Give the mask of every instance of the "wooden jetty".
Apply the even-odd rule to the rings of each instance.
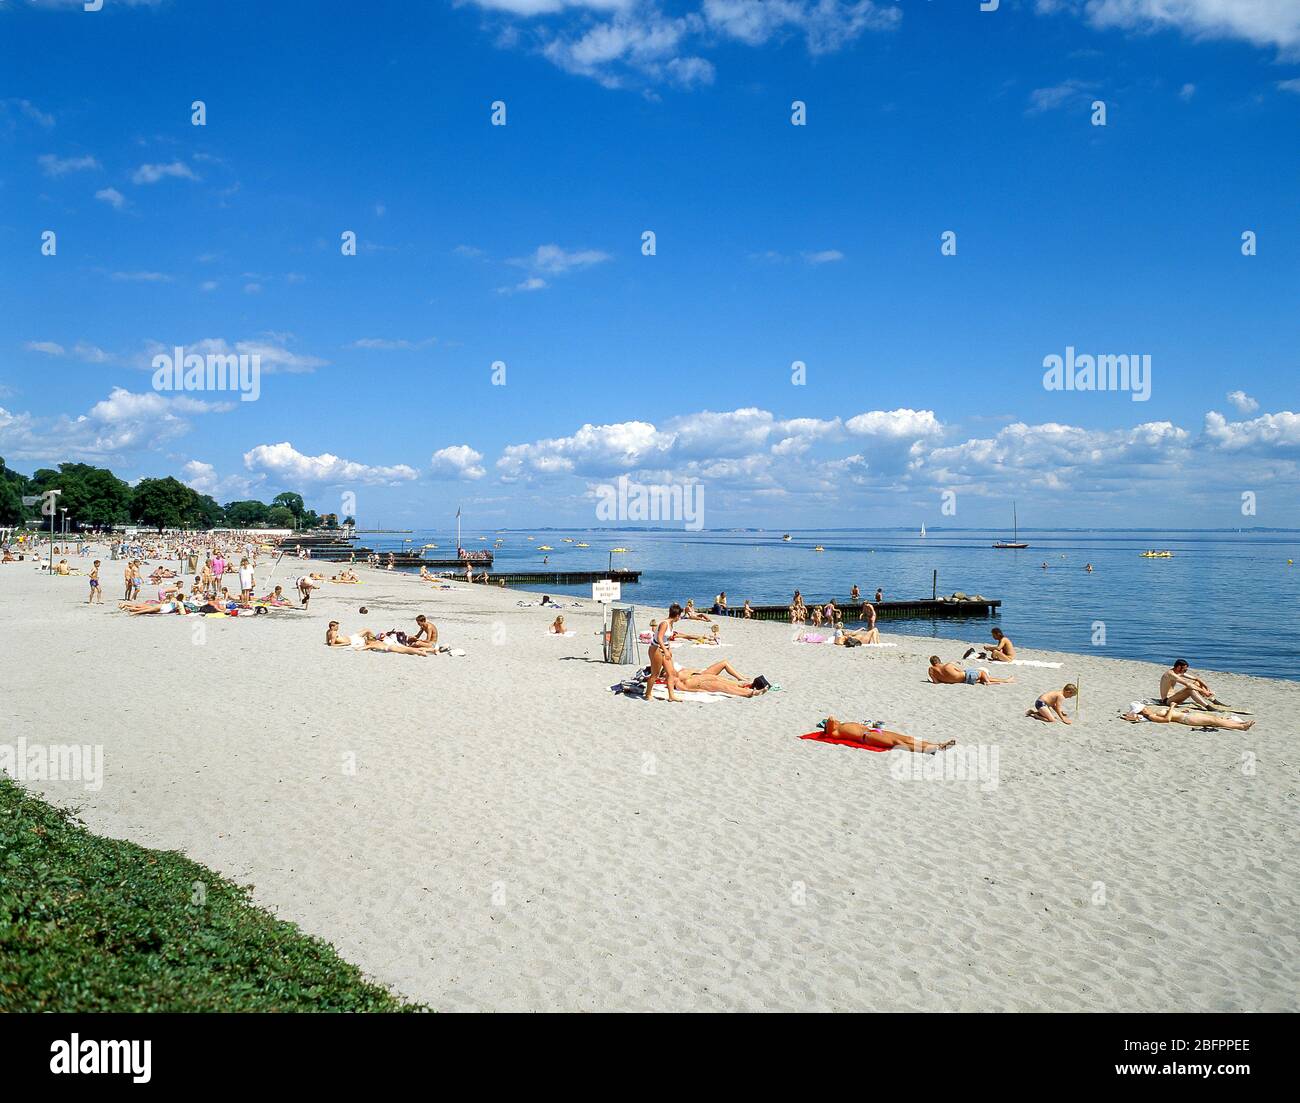
[[[522,572],[488,573],[487,584],[499,586],[540,586],[581,585],[606,580],[627,584],[635,584],[639,582],[642,571],[620,570],[609,571]],[[448,578],[464,578],[464,564],[462,563],[459,571],[444,572]],[[474,582],[480,582],[482,563],[474,562]]]
[[[996,615],[1002,604],[1000,600],[977,597],[956,597],[873,603],[879,620],[930,618],[990,617]],[[789,604],[752,606],[753,619],[789,622]],[[864,602],[835,602],[845,622],[862,621]],[[828,602],[807,600],[805,604],[810,611],[815,606],[825,607]],[[730,609],[729,616],[741,616],[741,606]],[[707,613],[712,603],[697,603],[698,608]]]

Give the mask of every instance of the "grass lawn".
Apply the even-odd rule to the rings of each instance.
[[[249,892],[178,853],[152,850],[90,833],[68,813],[30,795],[0,773],[0,1011],[339,1011],[358,1012],[423,1010],[366,981],[356,967],[342,960],[331,946],[249,902]]]

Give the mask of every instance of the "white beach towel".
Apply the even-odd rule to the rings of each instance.
[[[569,637],[576,636],[577,634],[576,630],[567,630],[561,633],[557,633],[548,631],[544,634],[552,638]]]
[[[732,695],[707,692],[689,692],[677,691],[677,699],[684,702],[703,703],[715,703],[726,700],[738,700]],[[652,692],[653,699],[664,701],[668,701],[667,686],[657,683]]]
[[[1028,659],[1016,659],[1007,664],[993,664],[996,665],[1018,665],[1030,667],[1047,668],[1057,669],[1064,665],[1060,662],[1043,661]]]

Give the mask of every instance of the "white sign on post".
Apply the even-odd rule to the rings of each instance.
[[[602,604],[609,604],[620,599],[621,591],[621,584],[615,581],[607,580],[603,580],[592,583],[592,600]]]

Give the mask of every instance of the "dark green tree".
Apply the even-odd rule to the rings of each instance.
[[[280,506],[288,508],[296,519],[302,518],[305,512],[305,503],[302,496],[293,492],[284,492],[277,495],[272,501],[271,506]]]
[[[262,502],[255,500],[245,500],[226,503],[225,507],[226,521],[228,525],[237,528],[246,528],[255,527],[266,523],[269,511],[268,507]]]
[[[134,489],[130,505],[130,516],[143,524],[159,528],[175,528],[197,524],[197,508],[198,494],[171,476],[159,479],[143,479]]]

